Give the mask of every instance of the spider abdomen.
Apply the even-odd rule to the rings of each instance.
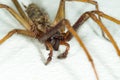
[[[46,13],[44,9],[40,8],[36,5],[33,3],[29,5],[28,6],[26,10],[28,16],[33,22],[36,26],[38,30],[42,31],[42,32],[46,33],[47,28],[51,27],[50,26],[50,22],[48,14]]]

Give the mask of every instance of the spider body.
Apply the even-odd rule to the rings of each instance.
[[[54,50],[58,50],[59,49],[59,45],[61,40],[65,40],[63,36],[60,32],[59,30],[54,34],[52,36],[48,37],[45,39],[41,41],[41,35],[39,34],[44,34],[48,32],[52,27],[51,23],[52,24],[50,21],[49,16],[45,10],[41,8],[39,8],[36,4],[32,3],[27,6],[29,7],[26,7],[26,12],[28,16],[32,21],[34,25],[35,26],[31,26],[31,30],[35,33],[37,34],[35,34],[37,39],[41,42],[49,41],[47,42],[51,43],[52,46]]]

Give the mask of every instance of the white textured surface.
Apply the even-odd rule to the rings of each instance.
[[[63,60],[59,60],[56,58],[58,54],[62,52],[64,48],[65,47],[60,46],[60,51],[56,52],[54,52],[54,56],[52,62],[47,66],[44,65],[44,55],[46,59],[46,57],[49,52],[45,49],[44,45],[35,40],[28,37],[15,34],[15,35],[11,37],[11,38],[1,45],[0,46],[0,80],[64,80],[96,80],[91,65],[86,57],[85,53],[82,49],[78,44],[74,38],[69,42],[71,47],[69,53],[68,58],[67,58]],[[107,41],[102,37],[99,29],[97,25],[90,18],[83,26],[79,31],[78,33],[81,37],[88,49],[94,61],[100,80],[120,80],[120,60],[115,50],[111,44],[111,43]],[[6,10],[2,9],[0,9],[0,39],[5,35],[11,30],[17,28],[23,29],[23,26],[12,17]],[[73,24],[78,17],[87,10],[94,10],[94,6],[89,4],[73,2],[67,2],[66,8],[66,14],[68,19],[70,20],[71,24]],[[100,6],[100,10],[118,19],[120,19],[120,1],[118,0],[109,0],[111,1],[105,0],[98,0],[99,6]],[[60,0],[18,0],[21,2],[27,5],[31,2],[34,2],[41,6],[44,6],[46,10],[50,14],[51,20],[53,20],[55,16],[58,5]],[[119,46],[120,44],[120,25],[118,25],[110,21],[103,19],[103,21],[111,33],[118,44]],[[6,4],[10,6],[14,9],[16,10],[11,0],[0,0],[0,3],[2,3]],[[95,31],[98,35],[94,34]]]

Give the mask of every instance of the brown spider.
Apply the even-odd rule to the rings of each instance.
[[[0,4],[0,8],[4,8],[10,12],[26,29],[27,30],[15,29],[13,30],[8,33],[5,37],[0,40],[0,44],[1,44],[9,38],[15,33],[16,33],[32,37],[38,39],[40,42],[45,44],[47,49],[50,50],[49,56],[45,64],[47,65],[52,59],[53,54],[53,50],[58,50],[60,45],[64,45],[66,46],[66,50],[62,54],[57,57],[60,59],[65,58],[67,57],[70,46],[68,46],[70,45],[66,42],[71,40],[73,36],[75,37],[81,46],[84,50],[89,60],[90,61],[96,76],[96,79],[99,80],[96,70],[94,65],[93,60],[91,57],[91,56],[83,43],[80,38],[77,34],[76,32],[81,25],[90,18],[92,19],[99,25],[103,32],[105,32],[111,42],[116,50],[119,56],[120,56],[120,52],[118,47],[116,43],[109,32],[105,27],[101,21],[100,17],[103,17],[114,22],[118,24],[120,24],[120,21],[103,13],[104,12],[99,11],[97,2],[96,2],[92,0],[61,0],[60,3],[58,11],[56,16],[54,22],[51,23],[49,19],[48,15],[45,11],[40,8],[37,7],[34,3],[30,4],[27,6],[23,5],[25,6],[27,15],[25,14],[17,0],[12,0],[18,10],[20,14],[19,16],[11,7],[10,7],[6,5],[2,4]],[[65,19],[65,1],[73,1],[84,2],[89,3],[95,5],[96,9],[96,10],[88,12],[86,12],[77,20],[73,26],[72,27],[67,19]],[[65,26],[68,30],[66,33],[65,30]],[[99,17],[95,16],[98,15]]]

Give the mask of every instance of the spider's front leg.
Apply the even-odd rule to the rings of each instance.
[[[96,11],[100,11],[99,8],[98,3],[96,1],[92,0],[64,0],[67,1],[73,1],[82,2],[89,3],[95,6],[96,10]],[[100,27],[102,35],[105,39],[109,41],[105,35],[101,28]],[[101,17],[98,15],[99,20],[101,21]]]
[[[87,18],[90,18],[94,20],[99,26],[102,30],[104,32],[105,32],[111,42],[116,50],[118,55],[120,56],[120,51],[118,46],[110,33],[101,21],[97,18],[95,14],[96,14],[107,19],[112,21],[118,24],[120,24],[120,21],[108,15],[103,13],[104,12],[96,11],[90,11],[92,12],[87,12],[82,15],[76,22],[73,26],[74,30],[77,31],[79,27],[81,27],[82,24],[87,20],[89,19]],[[66,34],[66,38],[68,41],[72,39],[72,34],[68,31]]]
[[[107,19],[112,21],[118,24],[120,24],[120,21],[108,15],[103,13],[104,12],[96,11],[90,11],[92,12],[87,12],[82,15],[76,22],[73,26],[73,30],[71,27],[69,21],[65,20],[66,21],[63,21],[66,26],[67,27],[69,31],[67,32],[65,37],[67,41],[68,39],[69,41],[72,37],[71,38],[72,34],[77,40],[84,50],[88,58],[92,65],[94,71],[96,75],[97,80],[99,80],[95,67],[91,56],[90,55],[87,50],[83,43],[82,44],[81,40],[74,30],[77,30],[79,26],[80,26],[89,18],[93,19],[99,26],[106,34],[110,40],[117,52],[120,57],[120,51],[115,41],[110,33],[101,21],[97,18],[95,14],[96,14]]]
[[[97,79],[98,80],[99,80],[98,77],[96,70],[94,65],[93,60],[87,49],[78,35],[74,29],[73,29],[68,20],[64,19],[61,20],[61,21],[48,31],[47,32],[47,33],[42,35],[39,39],[39,40],[44,41],[48,39],[48,37],[50,37],[58,31],[61,27],[62,26],[66,26],[66,27],[69,31],[76,39],[81,47],[82,47],[86,54],[88,58],[91,63],[92,66]],[[68,46],[67,47],[65,53],[64,53],[57,57],[60,58],[65,58],[67,56],[69,48],[69,45],[67,44],[66,43],[66,39],[65,40],[65,41],[63,41],[62,45]],[[70,33],[67,33],[69,32],[65,33],[67,35]],[[67,36],[64,36],[65,39],[66,37],[67,39]],[[84,22],[84,21],[83,20],[83,22]],[[78,26],[79,26],[79,25],[78,24]],[[47,37],[46,38],[46,36],[47,36]]]
[[[65,18],[65,2],[67,1],[71,1],[82,2],[89,3],[95,5],[96,10],[99,11],[98,3],[96,1],[92,0],[60,0],[59,8],[58,9],[57,14],[54,20],[53,25],[57,24],[59,21]],[[65,29],[64,25],[62,28],[61,26],[61,32],[64,33]],[[99,18],[100,20],[100,17]]]

